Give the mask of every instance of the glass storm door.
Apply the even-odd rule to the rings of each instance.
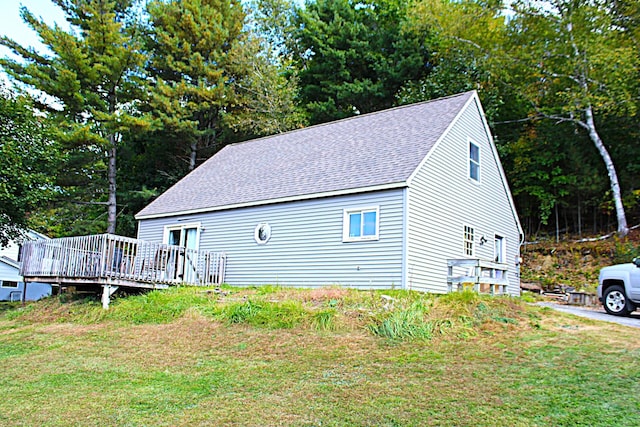
[[[169,230],[168,244],[182,247],[176,262],[177,274],[177,278],[189,282],[194,282],[196,278],[197,265],[198,231],[197,227],[184,227]]]

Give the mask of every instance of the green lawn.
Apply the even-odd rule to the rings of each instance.
[[[467,293],[442,298],[403,292],[384,293],[360,292],[331,288],[307,292],[275,288],[232,290],[228,295],[183,288],[114,300],[109,311],[102,310],[98,301],[50,299],[26,306],[0,310],[0,391],[0,426],[189,426],[193,425],[292,426],[611,426],[640,426],[640,330],[579,319],[511,299],[482,297]]]

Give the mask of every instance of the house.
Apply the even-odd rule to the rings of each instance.
[[[523,234],[503,169],[476,91],[377,112],[227,146],[139,212],[138,239],[224,252],[227,258],[225,281],[232,285],[276,285],[310,287],[334,284],[365,289],[407,289],[443,293],[467,283],[515,295],[519,294],[519,250]]]
[[[47,237],[30,229],[24,235],[23,239],[19,241],[15,240],[10,242],[8,246],[0,248],[0,301],[18,301],[22,300],[25,287],[23,278],[20,275],[20,271],[19,252],[22,241],[30,241],[48,239]],[[36,300],[52,294],[52,288],[50,284],[35,282],[29,284],[25,298],[27,300]]]

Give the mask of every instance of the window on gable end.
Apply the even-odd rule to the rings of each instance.
[[[474,256],[474,228],[466,225],[464,227],[464,235],[463,239],[464,249],[464,254],[467,256]]]
[[[469,178],[479,183],[480,177],[480,150],[479,146],[472,142],[469,142]]]
[[[370,208],[344,209],[343,230],[343,241],[345,242],[367,240],[378,240],[379,228],[379,207],[372,207]]]

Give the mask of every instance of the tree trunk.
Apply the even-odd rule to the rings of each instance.
[[[558,205],[556,201],[554,208],[555,212],[555,218],[556,238],[556,243],[559,243],[560,237],[559,222]]]
[[[627,224],[625,212],[622,200],[621,191],[616,171],[613,162],[596,129],[593,114],[592,106],[588,105],[585,111],[587,130],[592,141],[595,145],[604,161],[607,169],[615,207],[618,226],[617,231],[619,236],[623,237],[627,235],[629,231]]]
[[[581,239],[582,235],[582,222],[581,205],[580,198],[579,196],[578,201],[577,219],[578,233],[578,234]]]
[[[108,210],[108,222],[107,233],[115,234],[116,228],[117,209],[116,186],[116,155],[117,151],[116,142],[116,135],[112,133],[109,137],[108,164],[108,202],[107,206]]]
[[[197,156],[197,141],[193,141],[190,146],[190,152],[189,167],[189,171],[193,171],[194,170],[196,166]]]

